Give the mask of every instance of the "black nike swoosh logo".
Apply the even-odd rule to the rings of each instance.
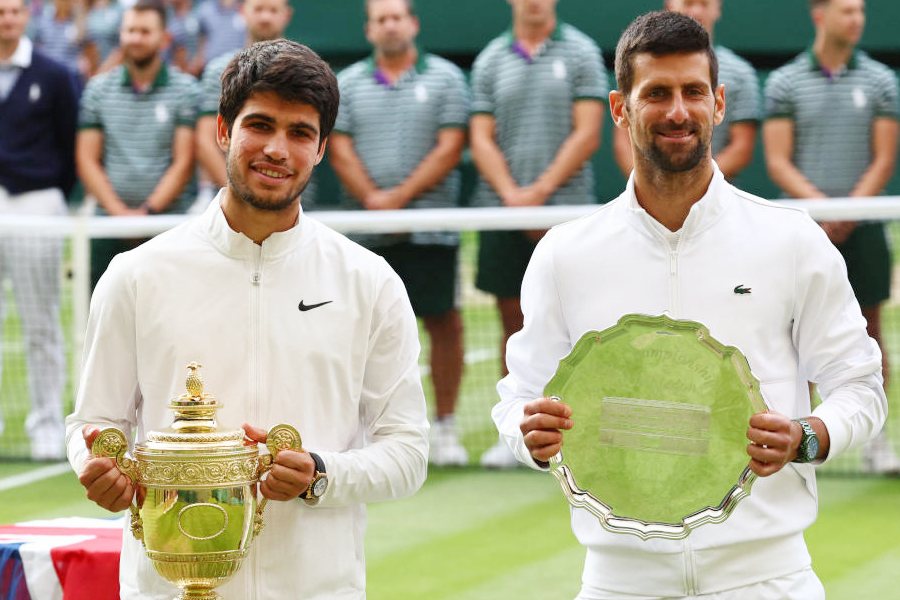
[[[330,303],[334,301],[327,301],[319,303],[307,305],[301,300],[298,307],[301,312],[305,312],[325,305]]]

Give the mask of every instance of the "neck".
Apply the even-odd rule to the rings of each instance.
[[[820,65],[831,71],[836,70],[844,66],[849,62],[854,50],[854,46],[852,45],[840,42],[828,37],[826,33],[819,31],[813,45],[813,51]]]
[[[557,25],[557,20],[555,16],[546,22],[538,24],[524,23],[520,21],[514,23],[513,29],[515,38],[527,46],[534,47],[540,46],[543,43],[551,36]]]
[[[135,87],[142,88],[151,85],[156,78],[162,66],[162,62],[161,58],[158,54],[146,67],[140,68],[130,61],[126,61],[126,67],[133,83]]]
[[[21,38],[19,38],[10,42],[4,42],[0,41],[0,60],[4,61],[8,61],[10,59],[17,49]]]
[[[224,215],[230,227],[235,231],[243,234],[259,245],[274,233],[286,231],[292,228],[298,221],[300,213],[300,197],[288,207],[280,211],[273,211],[263,210],[253,207],[234,195],[230,186],[225,189],[224,197],[221,206]]]
[[[418,59],[418,52],[415,46],[411,46],[406,52],[394,55],[386,55],[379,51],[376,51],[376,63],[379,69],[392,75],[400,75],[413,67]]]
[[[692,170],[681,173],[669,173],[648,165],[645,160],[638,158],[634,168],[634,189],[639,204],[655,219],[668,229],[673,232],[681,229],[693,205],[705,195],[712,180],[713,170],[711,159],[704,161]]]

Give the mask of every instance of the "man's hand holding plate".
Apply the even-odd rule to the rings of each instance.
[[[548,398],[540,398],[526,404],[524,408],[524,417],[520,425],[526,446],[534,459],[540,464],[546,465],[551,457],[555,456],[561,450],[563,434],[561,430],[568,430],[573,427],[572,410],[567,404]]]

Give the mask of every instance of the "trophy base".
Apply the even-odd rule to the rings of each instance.
[[[174,600],[223,600],[213,589],[207,588],[199,588],[197,589],[185,588],[181,592]]]

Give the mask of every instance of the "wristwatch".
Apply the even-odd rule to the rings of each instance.
[[[300,497],[308,506],[315,506],[326,492],[328,485],[328,480],[324,463],[319,455],[311,452],[309,454],[313,459],[315,463],[315,473],[306,491]]]
[[[819,450],[819,440],[815,431],[806,419],[794,419],[801,427],[802,431],[801,438],[797,451],[797,455],[793,462],[798,463],[808,463],[813,461],[817,458]]]

